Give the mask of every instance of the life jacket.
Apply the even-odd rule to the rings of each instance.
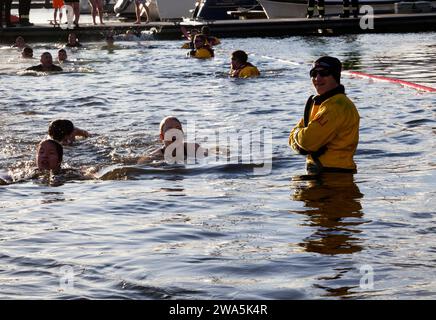
[[[344,87],[340,84],[338,87],[322,95],[314,97],[310,97],[306,105],[304,117],[296,127],[294,127],[289,136],[289,143],[292,148],[301,154],[308,155],[307,160],[307,165],[308,171],[317,172],[356,172],[356,166],[353,157],[357,147],[359,135],[359,124],[360,118],[357,109],[351,101],[345,94]]]
[[[246,78],[249,77],[258,76],[261,74],[260,73],[257,68],[253,65],[250,63],[248,62],[241,66],[237,69],[231,71],[231,76],[234,77]]]
[[[210,46],[206,45],[198,49],[190,51],[190,56],[193,57],[201,59],[205,59],[214,57],[214,51]]]

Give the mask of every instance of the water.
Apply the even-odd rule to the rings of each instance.
[[[43,76],[22,75],[19,71],[32,64],[18,59],[18,52],[4,47],[0,48],[0,169],[22,171],[32,166],[35,144],[45,136],[49,121],[58,118],[67,118],[95,135],[65,150],[65,165],[75,168],[94,168],[118,173],[94,180],[70,181],[54,186],[31,180],[0,187],[0,298],[45,298],[54,299],[85,298],[180,299],[392,299],[408,298],[427,299],[436,298],[435,269],[435,95],[392,84],[344,76],[342,81],[361,114],[360,143],[355,157],[359,172],[351,179],[332,176],[320,181],[306,181],[304,158],[292,152],[287,145],[289,131],[301,117],[307,96],[313,92],[308,76],[310,62],[324,54],[336,55],[354,70],[392,77],[436,87],[436,33],[362,35],[322,38],[311,37],[224,39],[212,61],[196,61],[185,58],[180,41],[118,42],[122,48],[113,52],[99,49],[104,43],[85,43],[85,49],[68,52],[70,59],[82,61],[68,66],[63,74]],[[143,154],[158,145],[158,124],[166,115],[177,115],[182,121],[195,120],[198,135],[207,135],[218,129],[249,129],[270,128],[273,133],[273,168],[271,174],[254,176],[249,165],[202,165],[183,168],[141,166],[125,169],[119,159]],[[238,48],[251,53],[250,60],[263,72],[260,78],[243,81],[227,77],[230,53]],[[32,43],[36,57],[46,50],[56,53],[53,43]],[[211,147],[217,146],[210,141],[201,143]]]

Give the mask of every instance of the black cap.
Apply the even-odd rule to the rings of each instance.
[[[340,60],[334,57],[327,56],[323,56],[318,59],[313,63],[311,71],[319,68],[326,69],[330,71],[331,71],[332,75],[339,84],[340,82],[340,78],[342,67]]]

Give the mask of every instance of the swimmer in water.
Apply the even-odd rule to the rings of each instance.
[[[48,133],[50,138],[65,146],[68,145],[72,145],[75,141],[76,137],[82,137],[87,138],[91,135],[86,131],[82,129],[75,127],[73,123],[69,120],[62,119],[58,119],[51,122],[49,126]]]
[[[214,51],[210,46],[207,41],[207,37],[201,34],[197,34],[194,38],[194,50],[191,50],[188,54],[188,56],[193,57],[199,59],[208,59],[214,57]]]
[[[58,60],[59,64],[61,64],[65,62],[67,62],[67,57],[68,59],[67,53],[65,49],[61,49],[59,50],[58,51]]]
[[[237,50],[232,53],[231,60],[231,66],[230,75],[231,77],[242,78],[256,77],[260,75],[260,73],[258,69],[248,61],[248,56],[245,52],[241,50]]]
[[[33,57],[33,49],[30,47],[26,47],[22,50],[21,55],[21,57],[24,59],[32,59]]]
[[[23,37],[22,36],[18,36],[15,41],[15,42],[12,46],[13,48],[17,48],[21,51],[22,50],[27,46]]]
[[[194,28],[189,31],[188,32],[184,26],[182,26],[181,29],[186,39],[190,41],[185,43],[184,43],[181,48],[184,49],[191,49],[191,50],[195,49],[194,46],[194,39],[195,35],[199,34],[200,32],[198,29]]]
[[[121,48],[120,47],[114,44],[114,36],[110,34],[105,38],[106,42],[106,45],[101,48],[103,50],[107,50],[111,53],[113,50],[117,49]]]
[[[211,47],[214,46],[221,44],[221,42],[219,38],[210,35],[210,28],[207,26],[203,26],[201,29],[201,34],[202,34],[207,37],[207,40],[209,44]]]
[[[62,145],[55,141],[50,139],[41,141],[37,147],[36,158],[36,165],[39,171],[49,170],[55,173],[59,173],[61,169],[61,166],[63,158],[63,149]]]
[[[79,42],[77,37],[75,33],[70,33],[68,36],[68,41],[65,47],[71,47],[69,48],[75,47],[77,48],[82,47],[82,44]]]
[[[202,148],[199,144],[186,142],[184,140],[184,134],[181,122],[175,116],[168,116],[161,121],[159,129],[159,136],[160,140],[163,144],[163,146],[157,149],[148,155],[140,158],[137,163],[140,164],[152,161],[153,160],[159,160],[182,161],[188,158],[194,158],[192,159],[201,158],[208,155],[207,149]]]
[[[60,67],[53,64],[53,60],[52,55],[48,52],[44,52],[41,56],[40,60],[41,64],[39,65],[30,67],[25,70],[31,71],[46,72],[60,72],[64,70]]]

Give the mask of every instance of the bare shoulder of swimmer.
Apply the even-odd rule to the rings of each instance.
[[[160,160],[164,159],[164,156],[160,147],[149,154],[145,156],[140,157],[137,162],[137,164],[143,164],[151,162],[155,160]]]

